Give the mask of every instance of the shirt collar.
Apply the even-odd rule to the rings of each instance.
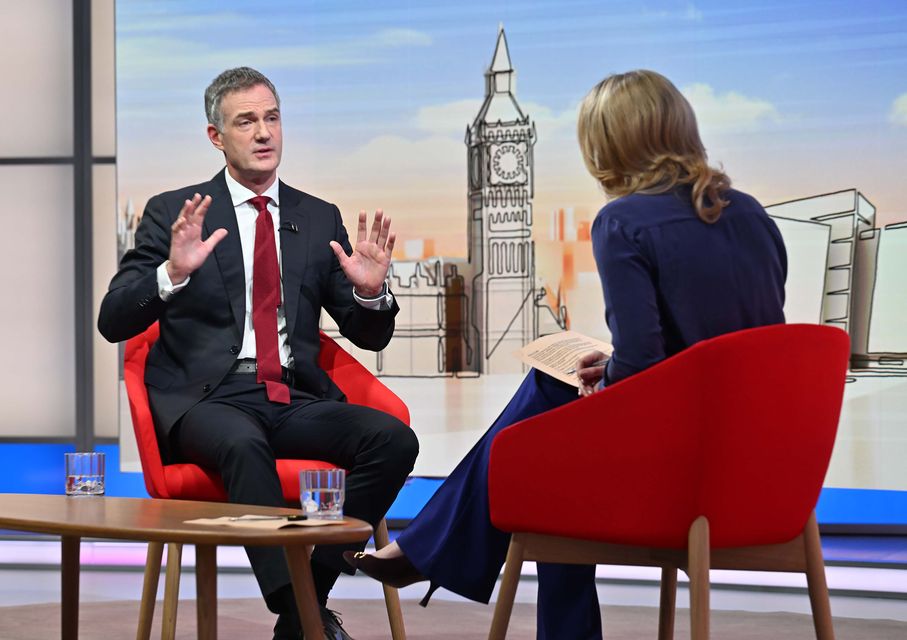
[[[231,198],[232,203],[234,207],[247,202],[257,194],[241,184],[232,177],[229,170],[224,170],[225,179]],[[279,176],[277,176],[271,186],[264,192],[260,195],[268,196],[275,205],[279,207]]]

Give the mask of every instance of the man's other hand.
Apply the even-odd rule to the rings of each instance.
[[[395,233],[390,231],[391,219],[385,216],[380,209],[376,211],[370,234],[367,234],[367,215],[364,210],[359,212],[357,239],[351,256],[347,256],[341,245],[335,241],[330,242],[331,247],[338,259],[340,266],[354,287],[356,294],[364,298],[374,298],[381,293],[387,276],[395,240]]]
[[[204,242],[201,238],[202,229],[205,215],[213,198],[207,195],[203,199],[197,192],[191,200],[186,200],[177,219],[171,227],[171,239],[169,260],[167,271],[172,284],[177,285],[181,283],[203,264],[214,248],[228,233],[226,229],[216,229]]]

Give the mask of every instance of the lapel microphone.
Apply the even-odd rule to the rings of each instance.
[[[284,232],[284,230],[289,231],[293,233],[298,233],[298,229],[297,225],[293,222],[289,221],[285,221],[280,223],[279,230]]]

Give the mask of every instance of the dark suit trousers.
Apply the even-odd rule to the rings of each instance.
[[[488,468],[491,445],[497,433],[508,426],[577,399],[577,389],[533,369],[498,418],[443,483],[423,509],[397,538],[397,543],[419,572],[435,583],[472,600],[488,603],[506,556],[511,535],[495,528],[490,519],[488,488]],[[601,618],[594,577],[595,566],[539,563],[538,624],[537,639],[542,640],[595,640],[601,638]],[[565,443],[564,446],[582,446],[582,443]]]
[[[419,443],[411,429],[394,417],[371,408],[318,398],[291,388],[291,404],[285,405],[268,402],[263,385],[255,383],[255,374],[229,374],[215,390],[183,416],[170,435],[175,457],[218,471],[222,476],[230,502],[270,506],[286,506],[276,470],[276,458],[324,460],[347,470],[344,513],[377,526],[413,468]],[[274,547],[247,547],[247,553],[262,592],[271,607],[269,596],[291,582],[282,549]],[[318,596],[323,605],[332,585],[341,571],[353,573],[340,556],[344,550],[365,548],[361,545],[316,547],[312,558]]]

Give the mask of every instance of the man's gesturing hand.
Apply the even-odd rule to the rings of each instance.
[[[225,229],[217,229],[205,241],[200,240],[205,215],[212,200],[210,196],[201,197],[197,192],[191,200],[186,200],[175,223],[171,226],[171,237],[169,261],[167,269],[171,282],[175,285],[181,283],[203,264],[214,248],[228,234]]]
[[[390,231],[391,219],[385,216],[380,209],[376,211],[370,234],[367,238],[367,215],[364,210],[359,212],[357,240],[351,256],[346,255],[341,245],[335,241],[330,242],[331,247],[336,255],[342,269],[354,287],[356,294],[362,297],[373,298],[381,293],[390,264],[396,234]]]

